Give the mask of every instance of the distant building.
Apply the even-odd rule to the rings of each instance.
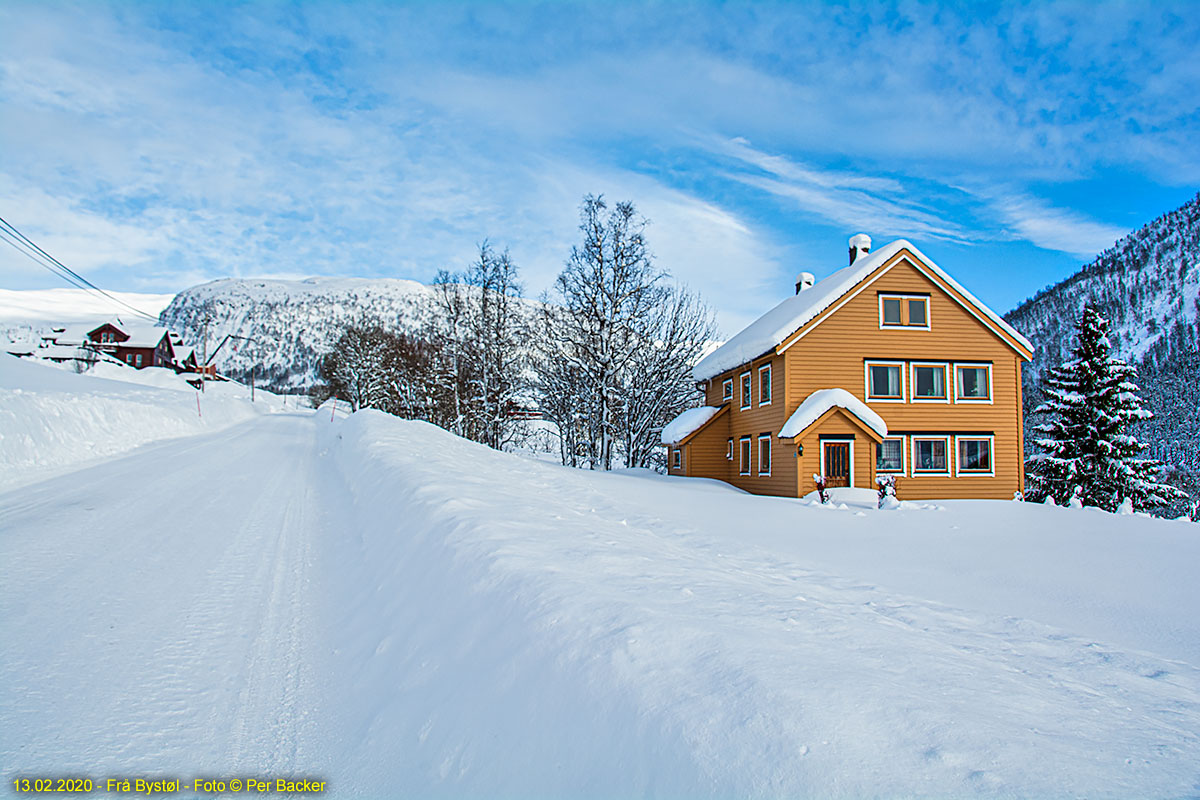
[[[94,323],[56,327],[42,336],[39,346],[10,347],[8,351],[13,355],[34,357],[58,362],[73,361],[95,361],[98,357],[108,361],[115,361],[137,369],[152,367],[172,368],[179,372],[194,372],[199,369],[194,349],[183,345],[180,337],[166,328],[152,325],[128,324],[117,318],[98,324]]]

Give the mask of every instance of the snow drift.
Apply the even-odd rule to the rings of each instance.
[[[0,353],[0,457],[6,468],[0,476],[0,488],[7,488],[47,476],[51,471],[122,452],[153,441],[217,430],[262,413],[282,409],[282,398],[261,391],[256,394],[257,403],[249,403],[249,389],[233,383],[212,383],[200,399],[197,391],[168,369],[137,370],[103,363],[96,364],[89,373],[80,375],[67,368],[19,359]]]
[[[1161,795],[1189,791],[1200,754],[1200,673],[1181,658],[1197,658],[1199,592],[1189,574],[1200,547],[1190,525],[996,501],[923,504],[885,513],[844,503],[842,510],[746,495],[714,482],[574,471],[522,460],[456,439],[430,426],[362,412],[325,428],[326,441],[348,492],[343,535],[326,557],[349,604],[335,623],[335,707],[356,710],[341,722],[339,762],[350,793],[434,796],[762,796]]]

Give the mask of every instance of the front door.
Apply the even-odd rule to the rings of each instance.
[[[824,475],[827,487],[833,488],[850,486],[850,442],[822,442],[824,458]]]

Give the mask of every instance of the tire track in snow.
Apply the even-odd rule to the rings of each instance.
[[[294,417],[259,420],[208,436],[164,444],[20,490],[18,503],[0,502],[0,555],[13,568],[0,593],[4,641],[19,643],[0,656],[0,675],[6,684],[0,703],[0,757],[9,768],[129,771],[136,769],[178,774],[225,773],[234,768],[286,772],[302,769],[302,738],[313,734],[305,719],[311,702],[309,649],[314,621],[306,591],[311,543],[322,519],[315,509],[313,431],[310,420]]]

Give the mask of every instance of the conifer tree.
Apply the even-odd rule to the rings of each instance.
[[[1052,415],[1049,422],[1036,427],[1038,452],[1027,461],[1030,499],[1041,500],[1049,496],[1062,506],[1077,494],[1084,505],[1115,511],[1126,497],[1140,510],[1160,506],[1179,494],[1179,490],[1156,481],[1161,462],[1137,457],[1145,448],[1132,433],[1132,425],[1153,415],[1142,407],[1135,379],[1136,369],[1111,355],[1107,320],[1089,303],[1084,309],[1076,327],[1076,345],[1070,359],[1051,371],[1045,382],[1046,402],[1035,411]]]

